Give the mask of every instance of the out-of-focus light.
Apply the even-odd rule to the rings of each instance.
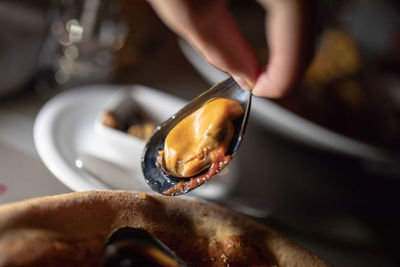
[[[79,23],[77,19],[72,19],[68,20],[65,24],[65,27],[68,32],[72,31],[71,30],[71,26],[74,25],[79,25]]]
[[[70,59],[70,58],[63,56],[58,60],[58,64],[59,64],[61,70],[67,73],[71,72],[73,67],[73,60]]]
[[[70,58],[68,59],[74,60],[78,58],[79,56],[79,50],[75,45],[71,45],[64,48],[64,53],[65,57]]]
[[[68,46],[72,44],[72,43],[71,39],[70,39],[68,34],[65,34],[61,36],[58,40],[59,43],[63,46]]]
[[[70,78],[70,75],[67,73],[60,69],[61,70],[58,70],[55,74],[55,78],[56,82],[60,84],[64,84],[68,82]]]
[[[82,27],[76,19],[70,19],[66,24],[66,28],[69,33],[69,39],[73,42],[80,42],[82,39],[84,31],[83,27]]]
[[[71,30],[69,34],[70,39],[74,42],[80,42],[82,40],[83,32],[83,28],[79,25],[73,25],[72,27],[71,25]]]
[[[78,168],[82,168],[83,167],[83,163],[82,160],[78,159],[75,161],[75,163]]]

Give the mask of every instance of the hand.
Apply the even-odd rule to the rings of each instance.
[[[191,43],[205,58],[212,65],[228,73],[244,88],[252,91],[255,96],[274,98],[280,97],[286,94],[301,75],[311,50],[313,46],[307,44],[309,32],[308,27],[309,17],[305,15],[306,9],[310,1],[304,0],[259,0],[260,4],[267,10],[266,23],[266,33],[270,55],[268,65],[263,68],[259,66],[255,53],[240,32],[232,15],[226,5],[226,0],[148,0],[163,21],[173,30]]]

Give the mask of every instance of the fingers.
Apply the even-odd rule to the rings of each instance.
[[[302,73],[306,55],[304,52],[306,48],[304,36],[305,32],[304,1],[298,0],[262,0],[258,1],[265,7],[268,12],[266,18],[266,31],[270,55],[269,61],[266,67],[260,74],[253,90],[253,94],[261,97],[276,98],[281,97],[288,93],[292,86]]]
[[[209,63],[233,76],[242,87],[249,90],[253,89],[253,94],[262,97],[277,98],[285,95],[300,77],[312,47],[306,44],[310,36],[307,22],[313,14],[304,14],[312,5],[305,5],[311,2],[317,3],[311,0],[259,0],[260,4],[264,6],[267,11],[266,22],[266,31],[270,55],[268,65],[263,70],[259,69],[257,59],[250,46],[241,34],[231,14],[226,7],[226,0],[204,0],[200,1],[192,0],[148,0],[159,15],[170,28],[190,42],[206,59]]]
[[[153,7],[166,24],[177,33],[182,36],[192,44],[205,58],[209,63],[233,76],[238,83],[245,89],[250,90],[254,87],[259,70],[257,59],[252,49],[240,32],[231,14],[226,7],[226,1],[210,0],[197,1],[177,0],[149,0]]]

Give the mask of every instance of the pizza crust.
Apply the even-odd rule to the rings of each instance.
[[[323,260],[268,228],[245,217],[232,212],[216,204],[160,195],[123,191],[91,191],[38,198],[0,206],[0,266],[74,266],[99,266],[106,242],[110,234],[117,229],[126,226],[143,228],[163,242],[191,266],[329,266]]]

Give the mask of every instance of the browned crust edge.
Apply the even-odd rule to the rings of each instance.
[[[88,266],[98,266],[108,236],[116,229],[126,226],[137,227],[145,229],[165,243],[192,266],[240,266],[244,264],[248,266],[329,266],[323,260],[270,229],[243,216],[234,213],[216,204],[194,200],[128,191],[89,191],[38,198],[0,206],[0,266],[22,266],[31,265],[52,266],[56,261],[58,266],[72,266],[78,264]]]

